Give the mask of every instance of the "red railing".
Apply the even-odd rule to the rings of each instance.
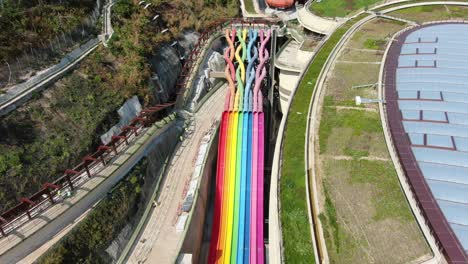
[[[189,82],[190,76],[198,66],[197,61],[211,36],[217,31],[219,31],[229,26],[242,27],[255,27],[259,25],[269,25],[278,23],[274,20],[260,19],[248,19],[236,18],[234,19],[221,19],[216,21],[205,28],[182,68],[179,80],[176,85],[176,101],[158,105],[142,110],[139,116],[133,119],[129,125],[122,128],[121,132],[111,140],[108,144],[99,146],[97,150],[93,154],[87,155],[83,158],[83,161],[72,169],[68,169],[60,178],[51,183],[45,183],[42,189],[28,198],[22,198],[18,205],[1,214],[0,219],[0,234],[4,237],[54,204],[63,200],[66,193],[80,186],[90,178],[100,172],[102,168],[120,153],[125,150],[127,146],[137,138],[144,128],[154,123],[157,119],[160,111],[167,109],[176,105],[182,107],[180,103],[184,104],[184,94]]]
[[[121,152],[125,150],[129,144],[135,140],[146,127],[151,125],[160,118],[159,112],[174,106],[175,102],[153,106],[142,110],[139,116],[135,117],[128,125],[122,128],[120,133],[112,138],[108,144],[99,146],[95,152],[84,157],[81,163],[71,169],[66,170],[64,174],[56,180],[51,183],[45,183],[40,191],[27,198],[24,197],[20,199],[20,204],[1,214],[0,221],[0,233],[3,237],[7,235],[17,228],[45,210],[57,202],[63,200],[63,196],[66,192],[71,191],[80,186],[90,178],[100,172],[102,168]]]
[[[277,20],[259,19],[252,19],[235,18],[231,19],[220,19],[212,23],[208,26],[205,29],[201,34],[196,44],[187,58],[182,68],[179,80],[176,85],[177,93],[177,106],[182,107],[185,102],[183,101],[185,92],[189,85],[189,81],[194,69],[198,67],[197,63],[199,56],[203,51],[206,47],[207,41],[217,32],[230,26],[233,27],[247,28],[254,27],[258,26],[259,24],[268,25],[277,24]]]

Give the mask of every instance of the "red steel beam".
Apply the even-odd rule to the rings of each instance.
[[[89,156],[87,156],[83,158],[83,163],[88,176],[90,178],[92,177],[91,173],[89,169],[89,164],[97,160],[97,159],[92,157],[88,155]]]
[[[104,160],[103,154],[107,152],[112,150],[111,148],[105,145],[100,145],[98,148],[98,152],[102,153],[101,154],[100,156],[101,162],[104,164],[102,165],[106,165],[105,158]]]
[[[267,25],[275,23],[267,20],[257,20],[229,19],[220,19],[210,24],[202,34],[195,46],[195,48],[187,59],[182,68],[182,72],[188,73],[193,70],[194,62],[194,57],[198,56],[202,44],[206,39],[210,37],[213,30],[220,29],[229,24],[237,23],[241,25],[243,28],[244,24],[252,24],[253,22],[267,24]],[[9,215],[8,219],[13,219],[19,216],[24,211],[23,206],[27,203],[21,203],[2,214],[2,216]],[[147,122],[152,122],[140,116],[133,119],[128,127],[134,130],[137,137],[137,129],[135,125],[140,121],[144,127]],[[65,172],[67,180],[71,188],[73,188],[70,177],[70,175],[75,175],[80,173],[74,170],[66,170]],[[49,184],[46,183],[44,190],[41,190],[38,194],[44,191],[48,193],[53,204],[53,201],[49,188],[52,187],[57,188],[57,185]],[[185,90],[185,87],[187,78],[180,78],[176,85]],[[108,146],[102,145],[98,147],[98,151],[103,153],[113,149]],[[9,223],[5,219],[0,217],[0,222]],[[101,153],[100,158],[105,166],[105,161]],[[4,234],[0,224],[0,233]],[[178,92],[177,95],[182,95],[184,92]],[[117,153],[115,146],[114,146],[113,150]],[[154,107],[150,107],[150,110],[154,110]],[[159,110],[165,109],[163,107]],[[171,103],[175,105],[175,102]],[[27,212],[29,214],[28,209]]]
[[[25,203],[31,206],[34,206],[36,203],[32,201],[28,198],[27,197],[23,197],[19,200],[23,203]]]
[[[0,225],[0,232],[3,237],[6,237],[6,235],[4,231],[3,226],[2,224],[5,223],[9,223],[2,217],[0,217],[0,223],[3,223],[1,224]]]
[[[115,154],[116,155],[118,155],[117,147],[115,143],[117,143],[112,139],[110,143]]]
[[[122,135],[123,136],[118,135],[116,136],[112,136],[112,140],[114,141],[115,140],[117,141],[121,139],[125,139],[124,140],[127,146],[128,144],[129,146],[129,143],[127,139],[127,137]]]
[[[42,185],[42,186],[47,193],[47,197],[48,195],[51,203],[55,203],[54,198],[52,195],[52,192],[51,194],[50,189],[58,190],[61,188],[58,185],[47,182]]]
[[[131,130],[136,135],[134,136],[138,136],[138,128],[134,126],[124,126],[122,129],[122,131],[126,132],[127,131]]]
[[[59,184],[63,184],[63,179],[64,177],[66,181],[72,190],[74,189],[73,183],[72,180],[72,176],[70,175],[79,175],[81,172],[74,170],[67,170],[69,169],[65,170],[64,176],[61,177],[53,182],[55,184],[58,186],[63,186]],[[81,167],[82,164],[81,164],[76,167]],[[75,178],[74,176],[73,178]]]
[[[145,125],[146,121],[147,120],[140,116],[133,118],[131,122],[132,125],[134,125],[139,122],[141,122],[143,126]]]
[[[23,196],[20,200],[20,202],[26,205],[26,213],[28,217],[29,220],[33,219],[32,218],[29,210],[30,206],[33,206],[37,203],[35,203],[28,198],[24,197]]]

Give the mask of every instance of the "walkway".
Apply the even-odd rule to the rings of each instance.
[[[115,1],[111,0],[104,8],[104,20],[103,33],[97,37],[90,40],[76,49],[64,56],[58,64],[54,65],[41,73],[31,78],[27,81],[16,85],[8,89],[5,94],[0,95],[0,116],[6,115],[29,100],[34,92],[40,92],[48,84],[59,78],[77,64],[98,47],[100,40],[107,48],[107,43],[114,31],[111,24],[111,8]]]
[[[83,220],[84,220],[94,207],[94,204],[92,207],[87,210],[81,215],[77,218],[71,223],[61,230],[56,234],[51,239],[47,241],[42,245],[24,258],[19,261],[22,264],[33,264],[44,254],[59,241],[65,236],[77,225]]]
[[[99,36],[105,47],[107,47],[107,44],[111,38],[114,32],[111,21],[111,13],[112,7],[115,3],[115,0],[110,0],[104,7],[104,11],[103,15],[104,19],[103,26],[103,34]]]
[[[415,26],[419,24],[417,22],[406,19],[393,16],[382,14],[379,12],[372,11],[368,11],[368,13],[372,14],[376,14],[379,17],[387,19],[401,22],[406,23],[410,25]]]
[[[296,41],[297,40],[292,40],[277,54],[275,62],[275,66],[280,69],[283,70],[291,71],[299,73],[303,71],[307,66],[311,58],[316,52],[311,52],[300,50],[301,44]]]
[[[74,191],[74,195],[69,198],[62,198],[61,202],[57,203],[35,217],[18,228],[11,234],[6,237],[0,239],[0,263],[14,263],[21,259],[45,243],[53,238],[55,234],[65,228],[105,195],[118,181],[122,179],[144,154],[147,148],[157,136],[169,130],[174,124],[170,118],[166,118],[166,121],[162,121],[158,125],[154,125],[127,147],[123,143],[122,146],[121,154],[112,160],[106,167],[102,168],[102,165],[93,169],[98,171],[102,169],[98,174],[86,181]],[[164,125],[161,129],[157,127]],[[83,175],[83,178],[88,176]]]
[[[317,16],[310,11],[309,7],[312,2],[310,0],[303,8],[299,9],[297,13],[298,17],[298,20],[303,27],[309,30],[320,34],[329,35],[334,32],[334,31],[341,23],[332,19],[324,18]]]
[[[280,104],[281,110],[284,114],[287,110],[288,101],[295,88],[299,82],[301,77],[300,73],[304,71],[307,67],[311,59],[315,54],[315,52],[311,52],[305,51],[300,50],[300,43],[294,40],[292,40],[280,51],[275,60],[275,65],[279,70],[279,86]]]
[[[210,129],[213,122],[220,119],[220,114],[223,108],[227,89],[224,85],[208,99],[194,116],[194,130],[190,137],[186,138],[176,152],[160,188],[161,191],[157,199],[159,205],[151,212],[146,225],[143,230],[126,263],[138,264],[139,263],[173,263],[177,257],[179,252],[177,251],[184,238],[182,232],[176,232],[176,225],[178,218],[178,210],[184,199],[184,191],[191,178],[194,168],[194,162],[198,154],[200,141]]]

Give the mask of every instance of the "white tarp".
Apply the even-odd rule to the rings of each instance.
[[[133,96],[133,97],[127,100],[121,108],[119,108],[118,113],[120,117],[119,123],[114,126],[107,132],[101,136],[101,140],[103,144],[108,144],[111,140],[112,136],[117,135],[120,133],[122,127],[123,127],[130,123],[131,120],[137,116],[138,116],[142,109],[142,108],[137,96]]]

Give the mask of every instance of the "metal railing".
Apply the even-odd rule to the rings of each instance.
[[[27,198],[21,198],[21,203],[0,215],[0,234],[5,237],[16,229],[46,210],[53,205],[63,200],[72,191],[100,172],[109,163],[129,147],[131,143],[136,141],[143,133],[161,117],[159,113],[164,110],[172,108],[176,103],[172,102],[148,108],[142,111],[139,116],[135,117],[128,126],[123,127],[118,135],[112,137],[112,139],[108,144],[99,146],[97,150],[93,153],[84,157],[82,162],[70,170],[66,170],[64,175],[51,183],[45,183],[40,191]]]
[[[214,33],[228,27],[251,27],[261,25],[268,25],[277,23],[273,20],[259,19],[221,19],[213,23],[205,29],[183,66],[179,81],[176,85],[177,93],[177,99],[173,102],[154,106],[143,110],[138,117],[134,118],[129,125],[123,128],[119,135],[112,137],[112,140],[106,145],[102,145],[92,154],[85,156],[82,162],[51,183],[45,183],[40,191],[27,198],[22,198],[20,204],[1,214],[0,219],[0,235],[5,237],[16,229],[46,210],[53,205],[63,200],[69,194],[67,193],[82,185],[90,178],[98,173],[121,152],[126,150],[130,143],[135,141],[138,137],[146,131],[148,127],[156,122],[160,111],[179,106],[183,102],[187,87],[190,87],[194,70],[198,68],[198,63],[199,56]],[[71,53],[62,60],[64,63],[76,60],[79,52],[75,53]],[[99,43],[96,38],[96,43],[89,43],[84,48],[88,50]],[[58,64],[56,67],[63,69],[63,65]],[[37,85],[41,81],[33,81]],[[53,76],[52,71],[48,76]],[[42,80],[48,79],[45,76]]]
[[[206,45],[210,43],[213,37],[218,33],[222,33],[222,30],[231,27],[241,27],[239,28],[257,27],[260,25],[268,25],[277,24],[278,20],[258,19],[252,19],[235,18],[231,19],[220,19],[212,23],[208,26],[205,29],[201,34],[195,46],[191,51],[184,64],[180,75],[181,77],[176,85],[177,89],[177,96],[176,105],[179,107],[183,107],[187,102],[184,101],[190,91],[186,90],[192,86],[194,72],[198,69],[202,55],[206,49]]]

